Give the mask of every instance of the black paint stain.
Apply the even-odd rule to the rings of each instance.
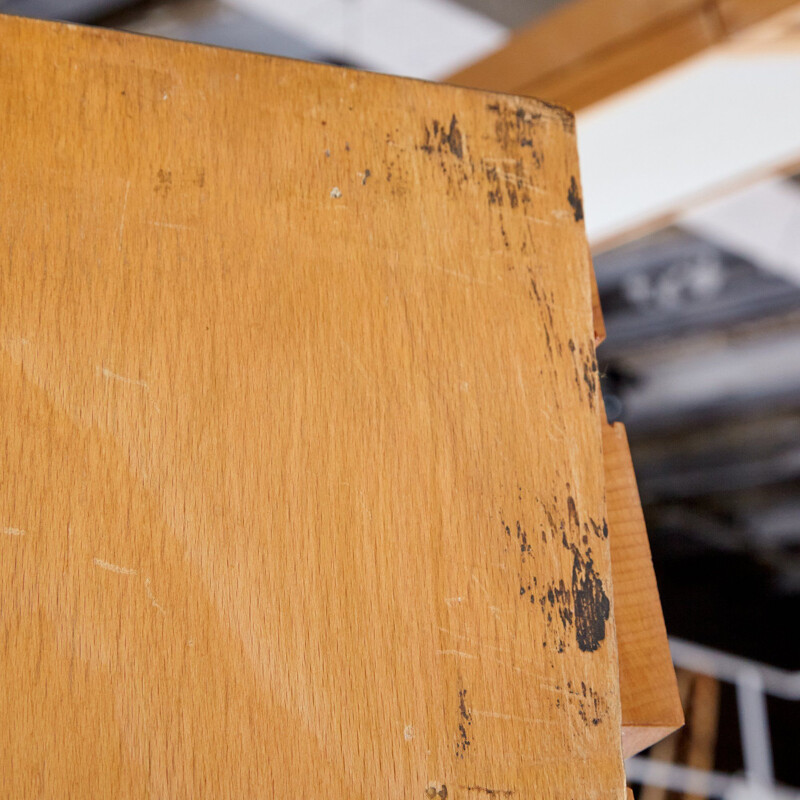
[[[458,693],[459,695],[459,713],[462,721],[458,724],[459,734],[459,739],[456,744],[456,755],[463,759],[471,743],[467,730],[467,726],[472,726],[472,715],[466,704],[466,689],[460,689]]]
[[[366,185],[367,179],[371,176],[371,172],[368,168],[364,170],[364,171],[362,179],[362,185]]]
[[[572,588],[574,607],[576,643],[583,652],[593,652],[598,650],[605,637],[605,627],[610,614],[610,601],[604,591],[602,581],[595,571],[590,548],[583,556],[573,544],[571,548],[573,555]]]
[[[432,131],[426,124],[424,142],[418,148],[431,155],[435,151],[441,154],[444,148],[449,149],[450,153],[456,156],[459,160],[463,160],[463,138],[454,113],[447,129],[435,119],[432,123]]]
[[[584,361],[583,366],[583,379],[587,389],[587,395],[590,407],[594,408],[594,402],[596,391],[596,380],[595,376],[596,362],[587,357]]]
[[[586,726],[592,725],[597,727],[607,715],[608,706],[604,699],[583,681],[580,682],[580,688],[568,680],[566,687],[556,686],[557,690],[563,693],[566,703],[562,705],[560,699],[556,699],[556,708],[567,707],[576,708],[578,715]]]
[[[466,689],[460,689],[459,692],[459,710],[461,715],[464,720],[471,724],[472,720],[471,713],[466,706]]]
[[[449,131],[445,137],[443,134],[443,142],[447,144],[452,154],[453,154],[458,158],[462,160],[463,156],[462,136],[458,126],[455,114],[452,117],[450,124]]]
[[[574,212],[574,218],[577,223],[584,219],[583,207],[579,189],[576,180],[574,176],[572,176],[568,196],[568,201]]]
[[[593,532],[596,537],[604,539],[608,537],[608,528],[605,519],[602,520],[602,524],[596,523],[590,516],[589,520],[592,526]]]

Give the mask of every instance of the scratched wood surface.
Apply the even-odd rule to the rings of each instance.
[[[590,285],[572,118],[539,102],[114,33],[0,17],[0,704],[0,795],[8,797],[58,797],[623,798],[620,711]]]

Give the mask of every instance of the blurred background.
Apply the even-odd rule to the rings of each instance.
[[[654,748],[651,756],[664,763],[713,772],[720,780],[679,788],[681,772],[658,778],[641,756],[631,769],[641,798],[798,796],[787,789],[800,787],[800,716],[796,680],[777,690],[755,662],[795,673],[800,667],[800,24],[799,4],[788,0],[493,0],[144,0],[0,0],[0,12],[123,28],[130,31],[543,97],[575,109],[583,174],[585,213],[608,336],[598,351],[608,418],[627,426],[669,635],[746,659],[698,671],[678,670],[688,727]],[[743,704],[743,675],[750,675],[766,703]],[[754,734],[744,730],[752,716]]]

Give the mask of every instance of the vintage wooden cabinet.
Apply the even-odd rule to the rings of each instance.
[[[538,101],[96,30],[4,17],[0,19],[0,739],[0,796],[19,798],[565,798],[624,798],[623,725],[632,753],[674,712],[664,633],[622,432],[605,427],[594,349],[601,322],[593,300],[572,115]],[[612,590],[613,513],[637,543],[639,563],[620,596]],[[625,610],[632,622],[626,637],[614,631]],[[606,510],[606,467],[617,492]]]

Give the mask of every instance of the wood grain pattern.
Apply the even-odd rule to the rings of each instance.
[[[603,426],[603,437],[607,509],[614,584],[614,599],[619,651],[624,755],[629,757],[650,746],[683,725],[683,713],[664,623],[645,525],[624,426],[617,424]]]
[[[540,80],[547,80],[585,61],[601,58],[603,53],[613,52],[624,43],[633,42],[646,30],[656,28],[668,21],[694,11],[703,5],[703,0],[585,0],[577,0],[558,8],[519,31],[501,48],[455,74],[449,79],[454,83],[486,90],[518,92],[525,86]]]
[[[241,53],[5,17],[0,19],[0,426],[0,603],[0,770],[4,797],[74,797],[591,798],[624,798],[616,643],[613,624],[591,293],[572,117],[545,104]]]
[[[600,51],[559,71],[543,76],[523,85],[517,93],[552,100],[557,97],[560,103],[574,110],[584,109],[599,101],[617,94],[632,86],[657,75],[720,42],[722,38],[719,15],[705,6],[701,11],[692,11],[665,19],[659,24],[641,31],[632,39]]]
[[[575,0],[519,32],[499,50],[464,68],[448,79],[455,84],[483,89],[534,96],[581,110],[718,46],[738,45],[742,36],[769,20],[800,6],[797,0],[669,0],[665,3],[646,0]]]
[[[752,27],[768,21],[773,17],[778,18],[785,13],[800,10],[800,3],[796,0],[716,0],[728,31],[739,35]]]

